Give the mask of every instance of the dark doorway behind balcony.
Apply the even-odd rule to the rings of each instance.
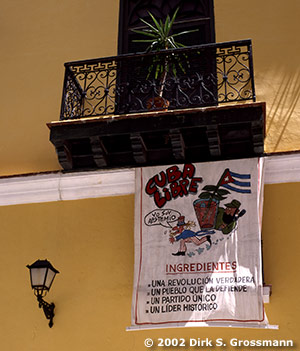
[[[158,19],[164,20],[168,15],[172,15],[178,7],[179,11],[173,27],[174,33],[186,30],[198,29],[187,36],[182,36],[180,42],[186,46],[192,46],[216,42],[215,41],[214,9],[213,0],[126,0],[120,0],[119,27],[118,54],[123,54],[141,52],[145,51],[147,46],[143,43],[136,43],[132,41],[139,38],[131,29],[139,29],[143,28],[143,24],[140,19],[151,21],[148,11],[150,12]]]

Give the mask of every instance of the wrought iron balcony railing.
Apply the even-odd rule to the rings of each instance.
[[[252,48],[250,40],[239,41],[188,47],[181,49],[163,51],[158,53],[127,55],[66,63],[61,112],[60,120],[92,117],[104,115],[124,114],[148,111],[149,106],[153,108],[152,100],[159,95],[159,91],[162,90],[162,96],[169,101],[169,109],[179,109],[210,106],[214,106],[220,103],[239,102],[250,100],[255,101],[252,55]],[[158,66],[167,68],[165,82],[156,71]]]

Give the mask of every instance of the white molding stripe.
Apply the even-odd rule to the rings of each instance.
[[[264,170],[265,184],[292,183],[295,182],[300,182],[300,153],[290,154],[274,155],[265,157],[265,168]]]
[[[24,176],[19,176],[0,179],[0,206],[33,203],[58,201],[65,200],[71,200],[102,197],[119,196],[133,194],[135,186],[135,179],[134,170],[120,170],[107,172],[100,171],[69,173],[68,174],[59,172],[51,174],[43,174]]]
[[[45,202],[103,197],[118,196],[134,194],[135,188],[135,169],[120,169],[118,170],[65,173],[60,172],[43,174],[6,177],[0,178],[0,206]],[[274,155],[265,157],[264,180],[265,184],[273,184],[295,182],[300,182],[300,154],[286,154],[284,155]]]

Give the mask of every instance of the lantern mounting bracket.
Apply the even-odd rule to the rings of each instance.
[[[44,313],[46,317],[46,318],[50,320],[49,323],[49,327],[52,328],[53,324],[54,312],[55,304],[53,303],[50,304],[44,300],[42,296],[38,295],[40,296],[37,296],[37,299],[39,303],[39,308],[43,308]]]

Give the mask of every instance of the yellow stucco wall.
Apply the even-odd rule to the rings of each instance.
[[[0,61],[1,79],[0,94],[1,98],[0,111],[0,175],[6,175],[54,170],[60,169],[54,148],[49,141],[49,131],[45,123],[58,119],[60,107],[64,69],[63,63],[67,61],[114,55],[117,51],[118,18],[119,0],[62,0],[41,1],[37,0],[1,0],[0,5],[0,42],[1,50]],[[294,150],[300,149],[299,108],[299,22],[300,2],[296,0],[255,0],[248,2],[237,0],[215,0],[216,37],[219,42],[249,38],[253,39],[255,80],[258,100],[267,102],[267,129],[266,152]]]
[[[265,307],[271,324],[279,324],[280,330],[235,329],[227,328],[187,328],[126,332],[125,328],[130,325],[130,317],[133,274],[133,230],[134,196],[10,206],[0,208],[1,238],[0,252],[1,262],[1,280],[0,347],[4,351],[67,350],[77,351],[122,350],[127,351],[145,350],[144,343],[145,338],[151,338],[157,341],[158,338],[209,338],[214,340],[222,338],[229,343],[230,338],[247,339],[292,339],[296,345],[292,350],[296,350],[299,345],[299,318],[300,308],[298,297],[300,283],[295,274],[298,270],[298,258],[297,253],[300,248],[300,241],[297,229],[300,225],[300,220],[297,209],[300,184],[266,185],[263,227],[265,275],[266,282],[274,286],[270,304]],[[60,271],[46,300],[56,303],[56,312],[53,329],[49,328],[30,287],[29,272],[25,266],[32,263],[38,258],[43,259],[47,258]],[[232,351],[233,347],[228,346],[225,350]],[[224,348],[203,348],[214,350]]]
[[[63,79],[64,75],[64,62],[75,60],[116,55],[117,41],[119,0],[104,1],[92,0],[51,0],[47,1],[33,0],[1,0],[0,5],[0,45],[1,49],[0,62],[1,81],[0,90],[1,101],[0,106],[0,175],[27,173],[60,169],[54,147],[49,141],[49,130],[46,123],[59,118]]]
[[[274,152],[296,150],[300,150],[300,130],[299,126],[300,118],[300,67],[299,63],[300,47],[299,37],[300,27],[299,17],[300,9],[300,2],[296,0],[288,0],[284,1],[276,0],[254,0],[250,2],[245,2],[237,0],[215,0],[216,40],[218,42],[252,38],[253,49],[255,80],[256,92],[258,101],[265,101],[267,106],[267,136],[265,142],[265,152]]]

